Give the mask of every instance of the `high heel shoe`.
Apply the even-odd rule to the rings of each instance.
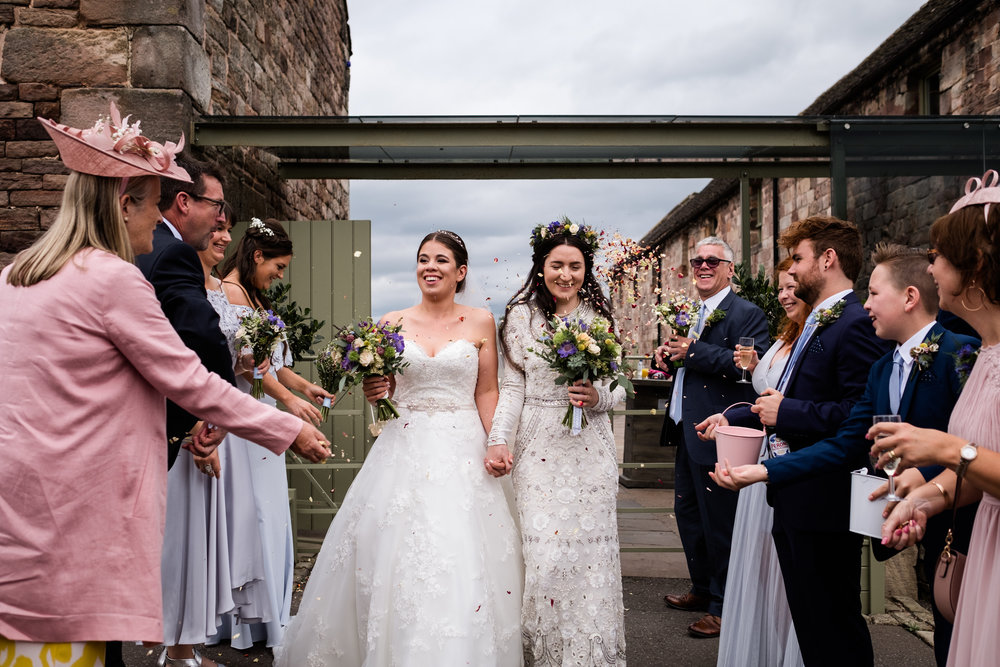
[[[193,649],[194,658],[172,658],[167,655],[167,649],[165,646],[157,662],[157,667],[202,667],[202,655],[195,649]],[[227,667],[222,663],[216,662],[217,667]]]

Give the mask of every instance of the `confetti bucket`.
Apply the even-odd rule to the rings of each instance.
[[[881,539],[881,531],[884,520],[882,516],[883,511],[888,502],[885,496],[873,501],[868,501],[868,496],[876,489],[888,481],[884,478],[867,474],[867,471],[854,471],[852,475],[849,530],[855,533]]]
[[[727,459],[731,467],[757,463],[766,433],[762,430],[736,426],[727,425],[718,427],[715,432],[717,455],[717,460],[721,465]],[[726,408],[723,413],[738,405],[750,405],[744,402],[734,404]]]

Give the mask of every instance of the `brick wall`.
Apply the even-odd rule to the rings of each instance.
[[[34,118],[43,115],[77,127],[89,126],[115,100],[122,112],[142,119],[143,132],[157,141],[174,140],[184,131],[190,147],[192,120],[201,115],[347,115],[348,105],[350,44],[346,0],[310,3],[251,0],[158,0],[152,3],[129,0],[0,0],[0,267],[10,262],[13,254],[30,244],[51,224],[59,204],[66,175],[53,144]],[[273,216],[282,219],[347,219],[350,213],[346,181],[278,181],[275,158],[258,148],[212,148],[194,153],[217,164],[227,176],[226,198],[234,204],[238,219]]]
[[[914,44],[893,64],[884,68],[863,89],[831,108],[810,108],[809,113],[852,115],[917,115],[920,111],[920,82],[927,74],[939,71],[939,110],[941,115],[1000,115],[1000,10],[995,3],[983,3],[974,10],[918,44]],[[848,219],[858,224],[868,251],[879,241],[897,242],[910,246],[927,245],[930,226],[962,193],[966,177],[897,177],[893,178],[852,178],[848,180]],[[663,243],[660,249],[665,266],[682,265],[693,245],[715,225],[715,233],[730,242],[740,259],[740,203],[738,194],[719,199],[711,208]],[[831,191],[829,178],[777,179],[778,223],[779,231],[810,215],[831,213]],[[770,179],[760,184],[760,230],[753,235],[750,261],[755,269],[760,263],[770,268],[776,261],[773,250],[774,232],[773,188]],[[855,288],[865,291],[871,267],[867,260]],[[642,335],[643,345],[653,345],[656,331]],[[667,270],[663,270],[664,290],[668,289]]]

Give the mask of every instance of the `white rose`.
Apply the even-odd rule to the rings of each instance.
[[[370,349],[366,349],[361,351],[359,355],[359,362],[362,366],[366,367],[370,365],[374,360],[374,356]]]
[[[579,231],[579,225],[575,224],[572,224],[569,229],[571,234],[577,234]]]
[[[597,356],[600,354],[600,349],[598,345],[591,343],[587,349],[590,354]]]
[[[544,227],[542,227],[539,232],[539,236],[544,239],[547,234],[547,229]]]

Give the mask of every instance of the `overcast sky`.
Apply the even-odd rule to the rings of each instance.
[[[917,0],[842,0],[836,3],[799,0],[680,2],[673,0],[430,0],[358,0],[348,2],[353,47],[349,115],[796,115],[860,62],[923,4]],[[638,240],[684,197],[707,184],[707,180],[494,181],[352,181],[351,185],[351,218],[372,220],[373,272],[373,311],[377,315],[415,303],[420,298],[413,272],[418,241],[427,233],[444,227],[462,235],[470,251],[470,269],[498,315],[530,266],[528,236],[535,225],[565,216]]]

